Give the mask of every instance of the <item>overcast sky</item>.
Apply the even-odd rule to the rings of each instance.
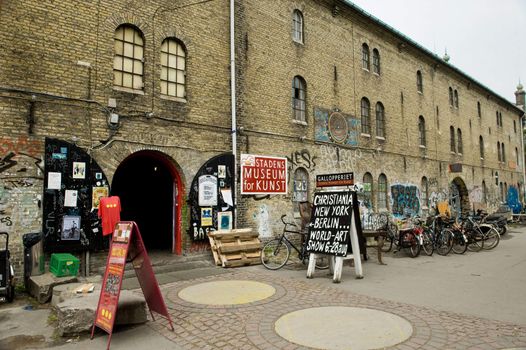
[[[350,0],[367,12],[391,26],[426,48],[442,57],[446,49],[451,58],[448,62],[511,102],[515,103],[515,92],[520,77],[522,85],[526,86],[526,0],[359,0]]]

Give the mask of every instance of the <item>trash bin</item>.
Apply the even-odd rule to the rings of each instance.
[[[26,290],[28,287],[29,276],[35,276],[43,274],[45,271],[45,263],[44,258],[42,237],[42,233],[38,232],[39,233],[32,233],[24,234],[22,237],[24,249],[24,279]]]

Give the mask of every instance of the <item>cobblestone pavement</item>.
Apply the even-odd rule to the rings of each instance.
[[[412,324],[413,333],[408,340],[388,349],[505,349],[526,347],[526,327],[503,322],[448,312],[438,311],[427,308],[365,296],[344,291],[336,285],[328,287],[320,285],[316,280],[298,280],[279,278],[279,270],[275,275],[259,274],[250,270],[236,269],[229,273],[169,284],[162,286],[163,294],[174,324],[175,332],[169,330],[167,321],[160,317],[147,325],[183,349],[305,349],[305,347],[288,342],[274,331],[274,324],[283,314],[312,307],[335,306],[361,307],[379,310],[400,316]],[[178,292],[189,286],[205,282],[223,280],[248,280],[266,283],[276,288],[276,293],[267,299],[242,305],[212,306],[190,303],[178,297]],[[320,322],[330,322],[330,320],[320,320]]]

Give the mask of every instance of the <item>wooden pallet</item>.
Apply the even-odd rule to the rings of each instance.
[[[237,229],[226,231],[216,231],[208,233],[211,248],[216,265],[224,267],[234,267],[258,264],[260,263],[261,242],[258,237],[258,233],[252,232],[252,229],[248,228],[249,229]]]

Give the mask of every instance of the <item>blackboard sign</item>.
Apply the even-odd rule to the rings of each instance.
[[[340,192],[318,192],[314,194],[314,198],[307,245],[307,252],[325,254],[340,256],[346,256],[350,242],[351,219],[353,210],[353,192],[349,191],[342,191]]]

